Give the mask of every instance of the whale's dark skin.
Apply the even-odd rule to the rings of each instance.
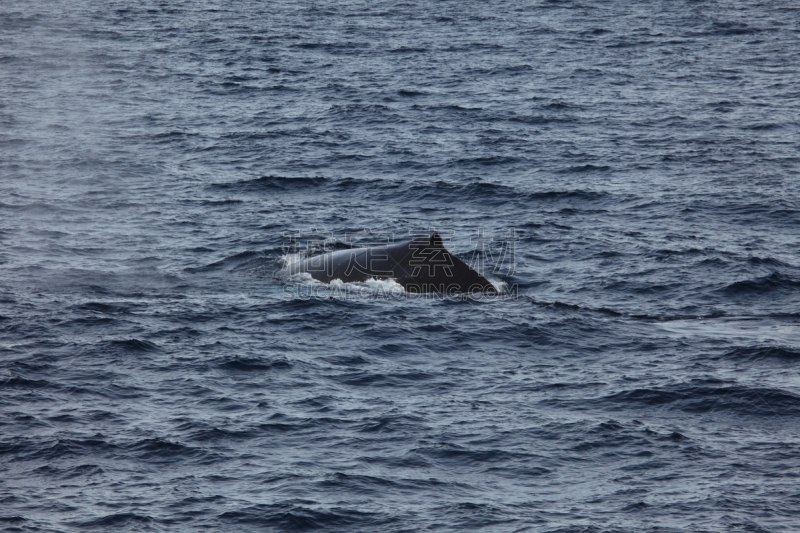
[[[448,251],[437,233],[382,246],[341,250],[308,258],[291,264],[279,272],[280,277],[308,273],[316,280],[327,283],[337,279],[346,282],[362,282],[368,279],[394,279],[410,293],[463,294],[496,294],[497,290],[490,282]]]

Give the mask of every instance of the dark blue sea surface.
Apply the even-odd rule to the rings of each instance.
[[[4,531],[190,531],[793,532],[800,528],[800,4],[787,0],[347,2],[3,0],[0,4],[0,528]],[[448,237],[447,247],[464,260],[499,264],[503,242],[515,251],[491,277],[506,289],[500,298],[424,298],[386,292],[389,282],[331,286],[274,279],[288,255],[400,238],[433,229]],[[495,240],[476,256],[480,235]]]

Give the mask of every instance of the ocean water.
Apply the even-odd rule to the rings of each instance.
[[[791,532],[800,526],[800,5],[789,0],[444,2],[3,0],[0,4],[0,528],[4,531],[192,531]],[[506,291],[501,298],[411,298],[387,282],[324,286],[273,278],[289,255],[396,239],[433,229],[448,237],[447,247],[466,261],[478,260]]]

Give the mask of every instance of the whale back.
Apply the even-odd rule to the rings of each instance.
[[[436,232],[431,235],[381,246],[341,250],[304,259],[291,264],[281,271],[282,275],[310,274],[316,280],[327,283],[337,279],[346,282],[362,282],[368,279],[394,279],[409,292],[451,294],[471,292],[497,292],[492,284],[445,248],[441,238]]]

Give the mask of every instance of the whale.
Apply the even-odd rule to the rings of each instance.
[[[337,279],[343,282],[362,282],[372,279],[392,279],[404,287],[407,293],[452,295],[465,294],[497,294],[498,290],[492,283],[446,249],[439,233],[434,232],[416,236],[410,239],[379,246],[345,249],[309,257],[291,263],[277,273],[281,277],[286,278],[306,273],[319,282],[328,283]]]

